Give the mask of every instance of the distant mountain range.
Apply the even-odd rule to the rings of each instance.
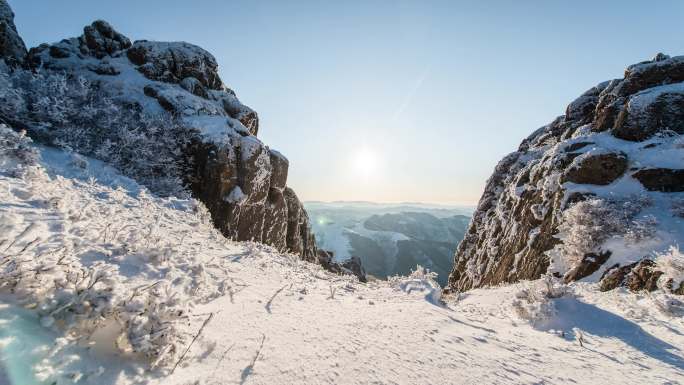
[[[453,256],[458,244],[463,238],[469,222],[472,208],[465,206],[461,207],[413,203],[386,204],[373,202],[305,202],[305,206],[310,216],[313,230],[320,248],[333,252],[335,258],[341,260],[354,255],[360,257],[367,273],[381,279],[395,275],[407,275],[419,265],[438,273],[438,283],[445,285],[453,264]]]

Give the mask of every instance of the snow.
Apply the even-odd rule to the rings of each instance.
[[[659,86],[646,89],[637,93],[630,98],[628,102],[628,110],[630,114],[638,114],[646,112],[646,109],[658,99],[662,94],[680,94],[684,93],[684,82],[680,83],[676,83]]]
[[[73,163],[73,155],[41,147],[42,165],[20,177],[7,173],[0,174],[0,214],[3,218],[2,240],[13,239],[13,245],[0,247],[13,263],[38,263],[51,250],[67,246],[74,250],[72,265],[86,272],[107,267],[114,297],[149,291],[153,297],[170,295],[180,303],[171,308],[184,311],[183,316],[164,318],[176,330],[164,346],[176,346],[172,359],[150,370],[151,359],[130,350],[119,324],[126,311],[104,312],[95,331],[81,325],[64,331],[68,318],[60,318],[53,302],[43,301],[32,307],[18,292],[5,291],[0,300],[0,350],[5,373],[15,376],[37,376],[32,383],[27,377],[14,384],[30,385],[43,383],[115,385],[156,384],[166,385],[360,383],[407,384],[615,383],[680,383],[684,381],[684,304],[666,293],[634,294],[621,290],[600,294],[594,284],[576,283],[566,288],[562,296],[543,300],[550,315],[533,322],[517,315],[515,300],[520,289],[535,290],[537,282],[474,290],[456,297],[443,297],[430,275],[420,268],[410,276],[361,284],[354,277],[334,275],[315,265],[259,244],[227,241],[209,224],[201,206],[192,201],[156,198],[112,169],[86,157]],[[28,330],[34,338],[20,346],[15,344]],[[37,301],[39,288],[25,294]],[[46,296],[59,302],[65,293]],[[108,306],[117,309],[117,300],[111,299]],[[0,284],[8,283],[3,269]]]
[[[164,114],[165,111],[154,98],[146,96],[143,91],[146,86],[154,88],[161,95],[179,107],[184,122],[198,131],[204,140],[221,144],[227,143],[229,137],[238,133],[249,134],[249,130],[236,119],[231,118],[223,108],[223,99],[230,100],[234,109],[248,110],[235,96],[226,91],[211,90],[212,99],[205,99],[184,90],[181,85],[151,80],[138,71],[125,55],[106,58],[102,60],[89,56],[78,57],[74,54],[67,58],[59,59],[51,59],[47,50],[42,53],[44,61],[49,61],[51,70],[74,72],[91,82],[103,84],[102,88],[115,100],[140,105],[149,116]],[[205,64],[216,65],[214,57],[202,48],[183,42],[141,42],[149,51],[149,56],[168,56],[170,47],[176,50],[187,60],[196,60],[198,65]],[[115,75],[102,75],[89,70],[103,64],[114,67],[119,73]],[[57,43],[71,50],[75,44]]]
[[[228,195],[224,199],[224,201],[232,203],[239,203],[244,201],[247,197],[239,186],[235,186]]]
[[[435,280],[437,276],[437,273],[427,271],[419,265],[416,270],[407,277],[393,277],[389,279],[390,285],[410,295],[418,292],[425,300],[434,305],[441,306],[441,288]]]
[[[673,203],[684,197],[684,193],[667,193],[647,191],[628,171],[619,179],[606,186],[584,184],[580,185],[569,182],[563,184],[566,198],[576,192],[593,194],[599,198],[627,207],[639,207],[620,227],[625,232],[618,232],[601,242],[598,248],[612,251],[610,258],[595,272],[582,280],[593,282],[600,280],[606,270],[617,264],[623,266],[636,262],[645,257],[655,259],[657,255],[667,252],[673,246],[684,244],[684,217],[677,215]],[[587,156],[602,153],[612,152],[625,154],[629,161],[629,169],[667,168],[680,169],[684,164],[683,137],[667,138],[655,137],[643,142],[631,142],[614,137],[609,132],[601,133],[578,133],[573,139],[562,144],[564,148],[575,143],[588,142],[593,143],[574,151],[582,154],[573,160],[573,164],[578,163]],[[562,244],[547,253],[551,258],[551,271],[564,272],[573,267],[562,259],[568,259],[568,252]],[[633,237],[635,229],[644,231],[647,237]],[[567,241],[568,231],[562,231],[556,237]],[[563,215],[567,221],[568,215],[572,215],[572,207]],[[596,236],[598,230],[591,233],[592,238]],[[572,226],[574,231],[579,226]],[[616,215],[622,215],[616,210]]]

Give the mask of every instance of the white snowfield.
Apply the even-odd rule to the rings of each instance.
[[[266,384],[684,384],[684,304],[666,293],[634,294],[621,290],[600,294],[594,284],[582,283],[559,289],[567,292],[545,298],[545,280],[471,291],[439,302],[439,289],[421,268],[410,277],[362,284],[349,277],[333,275],[314,265],[259,244],[231,242],[213,229],[195,202],[157,198],[97,161],[43,148],[43,164],[21,173],[7,169],[18,162],[0,161],[0,286],[3,294],[0,310],[0,382],[16,385],[44,384],[162,384],[167,385]],[[45,333],[39,344],[22,339],[20,323]],[[93,270],[106,271],[106,279],[92,284]],[[90,277],[85,285],[73,274]],[[27,369],[38,377],[28,381]]]

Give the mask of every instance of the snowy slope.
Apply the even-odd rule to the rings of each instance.
[[[545,288],[541,281],[488,289],[477,289],[441,304],[435,282],[421,274],[365,285],[348,276],[333,275],[315,265],[259,244],[227,241],[203,219],[201,208],[193,201],[157,198],[99,162],[42,147],[43,165],[32,169],[30,160],[0,161],[1,268],[0,349],[3,355],[0,383],[20,378],[15,384],[29,385],[25,371],[36,371],[43,383],[112,385],[117,384],[368,384],[443,384],[580,383],[671,384],[684,383],[684,305],[665,293],[635,294],[620,290],[600,294],[593,284],[576,283],[565,288],[566,294],[554,299],[536,298]],[[9,291],[10,265],[35,264],[50,258],[49,251],[69,247],[70,268],[88,273],[97,267],[110,269],[113,298],[106,304],[92,303],[93,308],[103,308],[95,329],[79,324],[66,339],[64,332],[70,318],[84,309],[62,303],[68,294],[49,290],[52,277],[46,269],[41,286]],[[127,311],[160,316],[170,332],[159,345],[176,347],[156,369],[149,368],[150,358],[130,352],[120,337],[115,345],[117,326],[126,322]],[[164,304],[155,312],[118,307],[118,299],[135,295],[146,296],[147,304]],[[132,328],[127,335],[145,336],[145,330]],[[70,307],[69,316],[55,310]],[[102,287],[100,300],[105,300],[106,287]],[[42,300],[39,292],[56,301]],[[66,342],[80,338],[80,345]],[[24,172],[16,170],[24,162]]]

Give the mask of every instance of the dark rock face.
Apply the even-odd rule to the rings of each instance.
[[[579,264],[569,271],[568,271],[564,277],[564,282],[569,282],[578,280],[588,276],[599,270],[599,269],[609,258],[612,253],[608,251],[600,254],[588,254],[583,257]]]
[[[626,287],[635,292],[644,290],[649,291],[653,291],[657,289],[657,282],[663,273],[655,269],[655,263],[649,259],[643,259],[641,261],[621,267],[617,266],[606,272],[600,283],[600,291],[608,291],[620,287]]]
[[[341,263],[334,261],[333,252],[329,251],[318,249],[317,254],[317,262],[322,265],[325,269],[338,274],[349,274],[354,275],[358,278],[360,282],[367,282],[366,272],[359,257],[354,256],[347,260]]]
[[[129,39],[115,30],[106,22],[102,20],[97,20],[89,26],[84,27],[84,33],[81,39],[80,49],[83,54],[88,54],[100,58],[113,54],[117,52],[131,47],[131,43]]]
[[[12,13],[5,0],[0,0],[0,56],[8,61],[13,60],[35,71],[53,71],[73,77],[81,77],[120,108],[137,116],[167,116],[181,125],[192,139],[190,144],[179,144],[177,157],[188,165],[189,172],[184,181],[194,197],[204,202],[211,214],[215,225],[226,236],[237,240],[263,242],[283,252],[292,252],[311,262],[318,262],[318,252],[306,212],[293,190],[286,186],[289,160],[257,139],[258,119],[256,112],[241,103],[233,91],[225,87],[218,74],[218,64],[211,54],[199,47],[183,42],[163,42],[137,41],[133,43],[107,23],[99,20],[84,28],[83,35],[53,44],[43,44],[27,52],[14,27]],[[49,122],[54,125],[64,122]]]
[[[625,171],[627,167],[627,159],[625,154],[609,153],[607,154],[599,154],[585,157],[576,166],[566,170],[565,176],[565,180],[570,182],[582,184],[608,185],[621,176]]]
[[[660,131],[668,130],[680,134],[684,133],[684,95],[675,93],[669,93],[665,92],[657,96],[655,101],[648,107],[646,113],[630,113],[629,108],[624,108],[617,117],[617,121],[612,131],[615,136],[622,139],[633,141],[639,141],[647,139]]]
[[[225,87],[218,74],[218,65],[214,57],[208,52],[194,45],[182,42],[174,42],[168,43],[145,41],[136,41],[125,53],[133,64],[138,65],[137,69],[149,79],[172,83],[178,83],[188,77],[197,79],[201,85],[211,90],[221,90]]]
[[[44,65],[50,69],[52,61],[41,56],[43,52],[47,51],[49,58],[56,59],[65,59],[73,56],[81,59],[90,56],[99,59],[103,59],[108,56],[113,57],[119,54],[123,51],[131,47],[131,42],[127,37],[121,34],[105,21],[101,20],[97,20],[90,25],[84,27],[82,36],[75,38],[65,39],[53,45],[43,44],[37,47],[31,49],[28,53],[27,61],[30,66],[37,67]]]
[[[357,256],[352,256],[349,260],[345,261],[341,266],[352,272],[352,274],[359,278],[359,281],[363,282],[367,282],[365,271],[362,265],[361,259]]]
[[[684,169],[672,169],[656,168],[654,169],[648,169],[640,170],[632,175],[636,179],[647,189],[651,191],[672,192],[684,192]]]
[[[502,159],[487,183],[468,231],[458,248],[446,291],[462,291],[477,287],[537,278],[547,273],[564,276],[567,281],[581,279],[605,268],[611,258],[611,251],[600,247],[585,251],[573,265],[559,264],[557,251],[565,245],[560,229],[566,219],[564,212],[587,199],[612,199],[618,197],[630,201],[616,186],[625,181],[625,185],[634,186],[634,181],[640,182],[645,188],[634,193],[645,195],[652,191],[675,193],[684,191],[684,170],[659,167],[662,150],[674,156],[680,156],[684,153],[678,141],[684,129],[684,57],[670,57],[660,54],[652,60],[627,67],[624,78],[604,82],[592,88],[568,105],[566,113],[523,140],[517,151]],[[674,203],[675,197],[658,196]],[[664,230],[677,233],[682,231],[678,228]],[[609,207],[621,208],[620,204]]]
[[[4,59],[10,65],[22,64],[27,53],[26,46],[21,38],[18,34],[14,22],[14,15],[6,0],[0,0],[0,59]]]
[[[227,237],[242,241],[254,241],[269,244],[281,251],[288,251],[299,255],[304,259],[311,262],[317,262],[317,248],[310,227],[308,217],[294,191],[286,187],[288,168],[288,160],[276,151],[267,148],[252,136],[239,136],[232,138],[231,145],[219,146],[213,143],[198,142],[193,145],[190,151],[195,162],[195,174],[190,185],[194,196],[203,201],[211,213],[215,224]]]
[[[317,262],[318,254],[316,251],[315,239],[310,227],[310,223],[308,215],[303,206],[292,189],[288,187],[283,191],[288,214],[286,242],[290,251],[297,254],[301,255],[303,259],[312,262]]]

